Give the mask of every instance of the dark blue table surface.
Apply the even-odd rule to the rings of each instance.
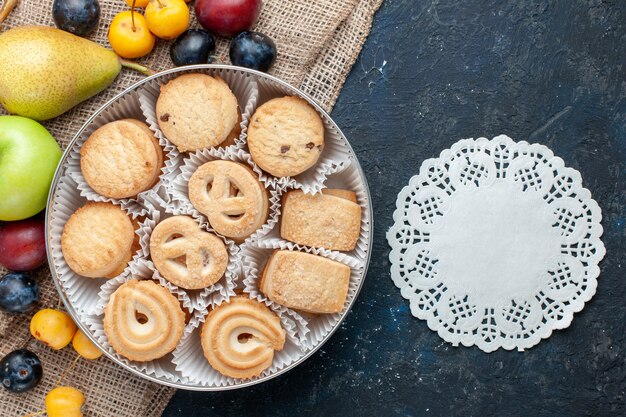
[[[249,389],[215,393],[178,392],[164,413],[165,417],[226,416],[491,416],[626,416],[626,356],[625,352],[626,290],[625,276],[626,123],[626,2],[593,0],[535,1],[531,0],[417,1],[387,0],[377,15],[369,38],[348,79],[332,115],[351,142],[368,177],[374,207],[375,231],[371,264],[361,294],[341,327],[318,353],[289,373]],[[424,322],[412,317],[405,301],[390,279],[386,231],[391,225],[396,195],[426,158],[435,156],[461,138],[485,136],[489,138],[502,132],[518,140],[543,143],[582,174],[584,184],[602,207],[606,257],[602,263],[597,294],[575,318],[570,326],[525,352],[498,351],[488,355],[476,348],[455,348],[442,341]]]

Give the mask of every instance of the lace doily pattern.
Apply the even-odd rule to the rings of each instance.
[[[477,346],[488,353],[499,348],[523,350],[550,336],[553,330],[568,327],[573,317],[595,293],[599,271],[598,264],[606,252],[602,241],[601,210],[587,189],[583,188],[580,172],[568,167],[545,146],[515,141],[504,135],[489,140],[485,138],[461,140],[435,158],[424,161],[419,172],[398,195],[393,225],[386,235],[390,246],[391,276],[403,297],[409,299],[412,315],[427,321],[429,327],[453,345]]]

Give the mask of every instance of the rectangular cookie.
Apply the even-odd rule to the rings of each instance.
[[[266,265],[262,274],[259,286],[262,293],[275,302],[294,309],[312,313],[336,313],[342,311],[347,296],[350,274],[350,269],[347,265],[319,256],[297,251],[276,250],[272,255]]]
[[[327,189],[316,195],[305,194],[300,190],[290,191],[283,196],[282,213],[280,232],[282,238],[298,244],[341,251],[349,251],[354,249],[359,238],[361,218],[361,207],[357,204],[356,193],[347,190]]]

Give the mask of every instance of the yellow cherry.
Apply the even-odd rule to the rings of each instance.
[[[188,7],[184,0],[150,0],[145,10],[145,15],[148,27],[152,33],[161,38],[166,39],[174,39],[184,32],[189,26],[190,15]]]
[[[97,359],[103,354],[79,328],[75,334],[72,340],[72,344],[75,351],[80,355],[86,359],[93,360]]]
[[[37,340],[41,341],[55,350],[61,349],[68,345],[72,339],[75,333],[77,328],[71,317],[67,313],[52,309],[44,309],[37,312],[32,318],[30,324],[30,332]]]
[[[114,18],[109,28],[108,35],[109,42],[114,51],[123,58],[137,58],[145,56],[151,52],[155,43],[155,38],[148,28],[147,22],[143,15],[135,11],[125,11],[117,14]]]
[[[45,397],[46,410],[48,417],[82,417],[83,415],[81,409],[85,401],[85,398],[82,392],[75,388],[66,386],[61,386],[50,391]]]
[[[143,8],[149,3],[149,0],[136,0],[134,6],[134,7],[138,7]],[[130,7],[133,7],[133,0],[125,0],[126,4]]]

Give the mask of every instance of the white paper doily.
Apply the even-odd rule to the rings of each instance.
[[[403,297],[409,299],[412,315],[427,321],[429,327],[453,345],[477,346],[488,353],[499,348],[523,350],[550,336],[553,330],[568,327],[573,317],[595,293],[599,271],[598,264],[606,252],[602,241],[601,210],[587,189],[583,188],[580,172],[568,167],[545,146],[515,141],[502,135],[490,140],[485,138],[461,140],[435,158],[424,161],[419,172],[398,195],[393,225],[386,235],[390,246],[391,276]]]

